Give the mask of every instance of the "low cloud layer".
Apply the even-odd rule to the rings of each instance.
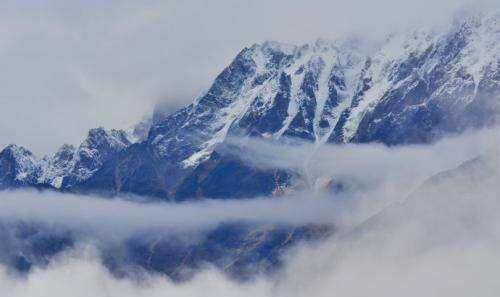
[[[0,266],[0,292],[1,296],[18,297],[43,297],[48,296],[57,297],[70,295],[74,297],[93,296],[97,297],[112,296],[135,297],[149,297],[172,296],[187,297],[202,296],[206,297],[229,296],[259,296],[270,289],[270,283],[262,281],[258,283],[246,285],[237,284],[226,279],[219,273],[215,271],[207,271],[200,274],[194,279],[188,283],[182,284],[175,284],[165,278],[158,276],[146,276],[141,284],[129,279],[116,279],[97,261],[91,251],[79,251],[65,255],[47,269],[34,271],[27,279],[22,280],[10,277]]]
[[[277,198],[265,198],[238,200],[205,200],[181,203],[140,203],[144,198],[133,196],[120,199],[103,199],[98,197],[63,194],[51,191],[37,191],[25,190],[7,191],[0,193],[0,219],[8,221],[24,220],[54,225],[62,225],[72,228],[98,231],[104,234],[122,235],[153,229],[179,231],[208,229],[226,221],[239,221],[286,224],[326,223],[349,228],[376,213],[388,205],[405,199],[433,175],[456,167],[468,160],[484,155],[494,155],[499,146],[496,139],[500,139],[500,129],[489,129],[446,139],[432,145],[418,145],[392,148],[375,144],[347,145],[343,146],[325,145],[320,147],[307,143],[287,145],[253,139],[234,139],[229,142],[245,150],[231,150],[253,166],[285,169],[299,172],[307,183],[291,194]],[[341,184],[344,190],[331,194],[327,185],[332,182]]]
[[[307,200],[298,195],[276,199],[267,198],[243,200],[221,200],[184,203],[140,203],[116,199],[107,199],[50,192],[13,191],[0,193],[0,219],[5,222],[12,222],[21,221],[40,223],[51,226],[63,226],[71,230],[81,230],[99,234],[104,238],[122,237],[142,232],[159,231],[168,233],[201,231],[215,228],[219,223],[238,221],[250,223],[283,224],[302,225],[310,223],[322,223],[326,224],[334,222],[335,201],[325,196],[316,195]]]
[[[202,296],[269,297],[384,296],[495,297],[500,295],[498,276],[500,272],[500,199],[499,129],[492,129],[450,138],[432,145],[389,148],[379,145],[314,146],[310,144],[287,146],[253,140],[234,139],[232,144],[243,147],[245,160],[255,166],[296,170],[306,177],[305,185],[293,195],[272,199],[205,201],[178,204],[130,202],[129,198],[104,200],[97,197],[30,191],[0,192],[0,221],[5,222],[34,222],[65,230],[76,230],[101,239],[120,240],[133,234],[155,230],[183,233],[202,231],[228,221],[240,221],[285,224],[332,223],[339,228],[333,238],[315,247],[303,245],[286,255],[286,266],[272,279],[260,278],[248,283],[233,282],[215,269],[201,270],[193,279],[183,283],[174,283],[161,275],[145,274],[141,280],[115,277],[102,265],[99,253],[92,242],[83,241],[58,256],[45,268],[36,267],[23,278],[12,274],[8,267],[0,265],[0,296],[16,297],[111,296],[138,297],[174,296],[189,297]],[[383,0],[379,1],[240,1],[71,1],[50,0],[46,1],[5,1],[0,4],[0,61],[4,70],[0,75],[0,148],[12,142],[27,146],[40,154],[54,151],[62,143],[79,143],[88,129],[100,125],[112,128],[124,128],[140,120],[158,100],[164,100],[172,111],[189,102],[209,86],[212,80],[243,46],[269,39],[298,43],[307,42],[321,37],[330,39],[352,34],[377,38],[395,28],[427,24],[439,24],[460,7],[473,8],[484,5],[497,9],[497,1],[446,0],[442,1]],[[421,188],[422,183],[437,173],[451,169],[479,156],[484,157],[491,173],[482,167],[465,168],[461,173]],[[332,181],[346,184],[343,192],[327,193],[324,187]],[[477,171],[490,173],[477,176]]]
[[[313,297],[334,296],[344,297],[373,295],[418,297],[423,295],[434,297],[467,297],[471,296],[496,297],[500,289],[497,279],[499,260],[498,253],[478,248],[467,248],[463,249],[437,251],[414,259],[402,265],[392,263],[387,259],[372,261],[376,255],[366,258],[348,259],[335,269],[329,270],[302,262],[299,270],[294,272],[294,277],[283,280],[278,284],[263,280],[250,284],[240,284],[229,281],[216,271],[205,271],[188,283],[175,284],[164,278],[152,275],[143,283],[139,284],[128,279],[117,279],[112,276],[97,261],[83,257],[63,259],[47,269],[34,271],[27,279],[21,280],[10,277],[4,271],[0,273],[0,292],[2,296],[17,297],[67,296],[69,294],[74,297],[85,296],[103,297],[107,296],[146,297],[172,296],[189,297],[233,296],[238,297],[282,297],[309,296]],[[309,253],[308,256],[323,256]]]
[[[493,139],[498,139],[498,130],[488,130],[445,140],[431,146],[413,146],[395,149],[371,145],[364,145],[345,148],[327,147],[319,154],[321,165],[309,166],[310,174],[345,174],[366,184],[366,188],[348,189],[345,198],[358,202],[342,204],[341,197],[333,195],[325,196],[312,188],[293,197],[239,201],[207,201],[176,205],[166,204],[141,204],[117,200],[99,200],[95,198],[59,195],[53,193],[13,192],[2,193],[0,216],[2,220],[29,220],[75,228],[82,228],[110,235],[157,228],[176,230],[200,229],[227,220],[243,220],[282,223],[330,222],[342,225],[339,234],[318,246],[301,246],[286,255],[286,267],[273,278],[260,278],[243,284],[229,280],[216,270],[201,270],[192,280],[178,284],[158,275],[145,274],[142,280],[126,278],[117,279],[102,266],[92,245],[82,243],[73,250],[61,254],[47,268],[36,268],[24,278],[13,277],[4,266],[0,273],[0,295],[16,297],[65,296],[70,292],[72,296],[230,296],[289,297],[310,296],[314,297],[339,296],[438,296],[442,297],[497,296],[500,291],[497,276],[500,271],[499,201],[500,183],[498,147]],[[284,168],[292,168],[289,157],[295,158],[310,147],[298,146],[287,155],[277,153],[281,147],[271,144],[267,148],[261,142],[252,163],[269,166],[266,155],[270,152],[282,158],[274,160]],[[415,191],[412,184],[447,169],[452,170]],[[383,199],[376,211],[372,200]],[[349,160],[352,166],[342,165]],[[366,212],[367,207],[377,214]]]
[[[500,264],[500,237],[497,231],[500,226],[500,219],[497,215],[500,205],[497,194],[500,190],[500,176],[497,171],[487,178],[475,180],[476,172],[467,169],[459,173],[474,182],[466,188],[461,187],[462,179],[453,177],[425,188],[425,195],[415,195],[400,203],[393,205],[353,231],[335,237],[316,247],[302,246],[287,255],[285,268],[273,279],[259,278],[249,283],[238,283],[227,279],[218,271],[208,269],[200,272],[190,281],[178,284],[158,275],[145,275],[141,281],[128,278],[118,279],[113,276],[101,265],[95,252],[91,246],[82,246],[61,255],[46,268],[33,270],[26,278],[17,278],[7,273],[4,267],[0,273],[0,295],[15,297],[66,296],[70,291],[72,296],[119,296],[132,297],[181,296],[292,297],[306,296],[317,297],[337,296],[341,297],[374,295],[379,296],[438,296],[443,297],[498,296],[500,285],[497,280]],[[494,157],[487,162],[499,162]],[[494,168],[498,168],[498,163],[494,163]]]
[[[367,144],[325,145],[319,146],[308,143],[299,143],[295,145],[285,145],[257,139],[241,138],[230,139],[228,152],[235,154],[253,166],[268,168],[279,168],[296,171],[305,176],[306,188],[315,193],[321,193],[329,182],[340,183],[348,190],[337,195],[337,203],[346,203],[339,207],[349,210],[345,212],[340,212],[336,218],[337,223],[345,219],[347,225],[362,220],[390,204],[404,199],[419,187],[430,177],[440,172],[455,168],[464,162],[482,155],[498,155],[500,132],[498,128],[467,132],[463,134],[446,138],[432,145],[417,145],[390,147],[380,144]],[[355,212],[349,211],[356,208]]]

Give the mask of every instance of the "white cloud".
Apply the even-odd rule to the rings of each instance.
[[[309,143],[301,143],[294,145],[286,145],[250,138],[238,138],[229,140],[229,144],[236,145],[236,150],[231,145],[228,149],[253,166],[268,168],[278,168],[295,170],[306,176],[309,188],[313,191],[321,193],[321,189],[331,180],[342,183],[351,189],[345,193],[339,194],[335,203],[343,203],[341,207],[336,208],[351,210],[356,207],[354,214],[350,211],[337,213],[336,222],[347,220],[346,225],[362,220],[389,204],[404,199],[422,184],[428,178],[442,171],[454,168],[467,160],[486,154],[491,155],[496,153],[499,146],[500,132],[498,128],[467,132],[457,136],[449,137],[431,145],[416,145],[389,147],[377,144],[324,145],[319,147]]]
[[[124,197],[125,199],[104,199],[96,197],[65,194],[50,191],[42,192],[26,190],[6,191],[0,193],[0,220],[30,220],[47,224],[100,232],[103,237],[116,236],[126,236],[131,233],[154,229],[185,230],[199,230],[213,227],[221,222],[239,220],[255,222],[304,224],[311,223],[334,223],[338,226],[351,226],[364,220],[389,204],[403,200],[427,179],[437,173],[453,168],[470,159],[497,151],[500,129],[488,129],[445,139],[432,145],[420,145],[396,147],[368,144],[337,146],[328,144],[316,149],[312,144],[283,145],[252,139],[234,139],[229,141],[246,149],[240,157],[255,166],[290,169],[306,174],[310,185],[294,194],[275,199],[264,198],[241,200],[206,200],[182,203],[140,203],[131,201],[144,199],[140,197]],[[332,195],[325,192],[326,183],[332,180],[347,184],[346,191]]]
[[[266,279],[262,277],[248,283],[238,283],[227,279],[219,271],[208,269],[197,274],[194,279],[180,284],[173,283],[160,275],[145,275],[143,280],[124,278],[118,279],[111,275],[100,263],[92,247],[79,248],[61,255],[47,268],[34,270],[24,279],[8,274],[4,267],[0,275],[0,295],[13,297],[70,296],[122,296],[129,297],[180,296],[293,297],[305,296],[318,297],[337,296],[341,297],[358,296],[424,296],[457,297],[480,296],[491,297],[498,296],[500,288],[497,278],[500,268],[500,237],[498,233],[500,204],[497,195],[500,190],[500,178],[497,154],[487,159],[488,166],[496,169],[490,176],[479,180],[475,178],[476,170],[466,170],[461,173],[472,182],[464,188],[462,179],[456,178],[427,187],[422,194],[390,208],[377,218],[354,233],[344,233],[318,246],[303,246],[292,252],[286,258],[286,267],[276,278]],[[124,213],[124,220],[129,220],[131,216],[118,205],[117,212]],[[48,208],[55,207],[49,203]]]
[[[27,279],[17,279],[11,276],[3,268],[0,274],[0,292],[1,296],[18,297],[60,297],[70,295],[74,297],[93,296],[97,297],[112,296],[137,297],[149,297],[172,296],[185,297],[202,296],[206,297],[227,296],[258,296],[268,289],[269,284],[263,282],[250,285],[243,285],[231,282],[215,271],[208,271],[199,275],[189,283],[183,284],[175,284],[163,277],[157,276],[146,276],[143,282],[139,283],[129,279],[116,279],[96,260],[92,251],[87,250],[74,252],[64,256],[48,268],[42,270],[38,269],[29,275]]]
[[[0,4],[0,61],[4,70],[0,75],[0,146],[13,142],[31,147],[37,152],[50,152],[63,142],[77,143],[88,129],[95,126],[122,127],[137,121],[157,98],[165,98],[175,106],[185,103],[206,86],[242,46],[267,39],[295,42],[309,41],[318,37],[333,38],[350,33],[379,35],[391,28],[437,21],[467,1],[367,1],[355,0],[348,4],[343,1],[216,1],[71,1],[48,0],[44,1],[6,1]],[[216,271],[203,271],[189,282],[177,285],[158,275],[147,276],[144,282],[115,278],[99,262],[94,252],[76,250],[62,255],[47,268],[36,269],[25,278],[14,277],[3,267],[0,273],[0,295],[12,297],[70,296],[274,296],[446,296],[499,296],[500,248],[498,209],[499,178],[496,174],[478,188],[463,192],[459,184],[453,183],[429,193],[417,203],[417,217],[413,208],[397,211],[395,216],[384,217],[384,225],[364,232],[359,239],[336,238],[318,247],[302,247],[288,256],[286,269],[275,279],[261,279],[245,284],[229,281]],[[326,175],[360,182],[342,197],[324,197],[320,192],[310,191],[282,199],[245,201],[209,201],[176,205],[143,204],[51,193],[5,192],[0,194],[0,219],[5,220],[24,219],[94,232],[106,237],[111,234],[119,237],[134,232],[156,228],[187,231],[208,228],[222,221],[236,219],[291,223],[334,222],[341,225],[344,234],[392,202],[402,200],[424,180],[436,172],[452,168],[468,159],[484,153],[498,155],[498,132],[494,130],[443,141],[433,146],[416,146],[392,149],[370,145],[321,148],[315,156],[297,167],[297,160],[308,159],[311,146],[305,145],[285,149],[275,145],[245,142],[255,157],[247,160],[257,165],[299,169],[307,173],[313,183]]]
[[[4,222],[14,222],[20,220],[45,224],[51,226],[57,226],[91,233],[105,239],[121,239],[126,236],[140,232],[158,231],[167,232],[193,232],[213,228],[222,222],[236,221],[283,224],[333,223],[332,213],[336,202],[326,197],[316,196],[306,200],[298,196],[285,197],[281,199],[272,199],[266,198],[242,200],[210,200],[198,202],[180,203],[141,203],[115,199],[107,199],[50,192],[18,191],[0,192],[0,219]]]

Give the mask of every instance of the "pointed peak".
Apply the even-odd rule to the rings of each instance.
[[[101,126],[99,127],[90,129],[88,133],[87,137],[93,137],[101,135],[105,135],[106,134],[106,130]]]
[[[4,148],[0,153],[4,153],[9,152],[15,157],[17,158],[19,156],[34,156],[34,154],[29,150],[22,146],[21,146],[14,144],[10,144]]]
[[[69,158],[74,154],[76,150],[75,146],[67,144],[63,144],[57,151],[54,155],[57,158],[62,158],[60,157]]]
[[[287,43],[276,41],[268,41],[270,40],[260,43],[256,43],[251,46],[252,47],[246,48],[246,49],[254,53],[258,51],[268,55],[271,54],[275,53],[279,53],[288,55],[292,55],[297,51],[298,47],[295,45]]]
[[[10,144],[6,146],[2,151],[11,151],[16,150],[20,148],[21,147],[15,144]]]
[[[113,147],[121,147],[121,148],[129,146],[132,142],[130,141],[130,137],[125,131],[121,130],[112,129],[110,130],[106,130],[102,127],[97,127],[97,128],[90,129],[86,138],[82,143],[80,147],[88,147],[93,148],[98,147],[102,145],[109,145]]]
[[[75,146],[73,145],[68,144],[64,144],[57,150],[60,151],[72,151],[76,150]]]

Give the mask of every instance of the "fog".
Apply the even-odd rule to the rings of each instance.
[[[112,199],[44,191],[22,190],[0,192],[0,222],[5,223],[24,221],[85,235],[72,248],[56,256],[47,266],[36,267],[23,277],[13,273],[10,268],[0,264],[0,296],[17,297],[109,296],[140,297],[171,296],[299,297],[348,296],[438,296],[443,297],[500,296],[500,218],[499,129],[495,128],[446,138],[434,144],[392,147],[375,144],[333,146],[302,143],[288,145],[252,139],[230,139],[227,150],[255,167],[291,169],[304,177],[288,195],[273,198],[263,197],[250,200],[205,200],[183,203],[137,202],[144,198],[125,196]],[[459,9],[466,11],[480,7],[498,10],[498,1],[447,0],[313,1],[229,1],[156,1],[78,0],[8,1],[0,3],[0,63],[3,67],[0,77],[0,148],[9,143],[24,145],[40,154],[52,152],[63,143],[79,144],[89,128],[103,125],[107,128],[125,128],[141,120],[161,100],[171,112],[190,102],[209,87],[215,77],[243,47],[266,39],[302,44],[320,38],[333,39],[352,35],[375,42],[395,29],[404,30],[408,27],[444,25]],[[285,266],[271,278],[261,277],[242,283],[229,279],[221,271],[208,267],[186,282],[174,283],[162,275],[146,273],[140,278],[118,278],[103,266],[96,241],[119,241],[144,231],[194,235],[226,222],[241,222],[296,225],[313,224],[334,224],[335,232],[332,237],[318,245],[299,245],[285,255]],[[435,175],[456,168],[471,159],[473,164],[445,174]],[[331,189],[331,185],[341,185],[340,190]]]
[[[165,233],[190,232],[209,230],[224,222],[240,221],[249,223],[286,224],[301,225],[311,223],[334,223],[333,213],[335,201],[324,196],[317,195],[311,198],[314,202],[304,201],[303,197],[296,195],[280,199],[261,198],[244,200],[220,200],[184,203],[143,203],[133,202],[121,199],[106,199],[88,196],[80,196],[50,192],[18,191],[0,193],[0,219],[4,222],[15,222],[21,220],[28,222],[40,223],[51,226],[63,226],[68,229],[96,233],[102,238],[108,239],[113,238],[118,239],[142,232],[161,231]]]
[[[431,145],[413,145],[390,147],[379,144],[320,145],[290,141],[295,145],[282,145],[278,143],[251,138],[234,138],[227,141],[230,145],[223,148],[227,153],[235,154],[240,158],[253,166],[265,168],[279,168],[296,171],[305,177],[305,188],[316,194],[322,193],[329,182],[340,183],[347,191],[337,194],[335,204],[344,211],[336,213],[336,223],[349,225],[362,220],[390,204],[404,199],[419,187],[430,177],[440,172],[455,168],[465,161],[484,155],[495,156],[500,146],[500,130],[495,128],[466,132],[460,135],[451,136]]]
[[[144,296],[313,296],[454,296],[498,296],[500,288],[497,278],[500,268],[499,202],[500,182],[498,148],[498,128],[445,139],[433,145],[390,148],[377,145],[361,145],[342,147],[325,147],[317,150],[320,162],[309,162],[308,169],[311,176],[349,176],[364,187],[346,188],[344,193],[328,194],[314,187],[303,189],[292,196],[270,199],[192,202],[183,204],[148,204],[119,200],[108,200],[43,192],[17,191],[2,193],[0,219],[10,221],[21,219],[93,231],[108,236],[112,231],[117,235],[157,228],[176,231],[202,230],[220,222],[240,220],[298,224],[328,222],[341,227],[332,238],[317,246],[301,245],[287,254],[284,268],[273,278],[258,277],[253,281],[240,283],[227,279],[221,272],[209,268],[200,272],[192,279],[183,283],[173,283],[161,275],[146,274],[142,280],[127,278],[116,279],[100,263],[98,253],[91,243],[83,241],[72,250],[60,254],[48,267],[35,269],[23,278],[11,275],[5,266],[0,274],[0,295],[13,297],[58,296]],[[270,165],[269,154],[277,156],[272,164],[287,168],[299,168],[291,161],[311,150],[308,144],[298,144],[286,154],[278,144],[256,143],[255,147],[247,140],[236,139],[233,143],[245,143],[255,156],[247,161],[263,166]],[[437,179],[428,177],[452,169]]]
[[[112,199],[47,191],[21,190],[5,191],[0,193],[0,219],[7,221],[23,220],[98,232],[104,237],[115,236],[119,237],[147,230],[193,231],[210,229],[223,222],[236,221],[288,224],[326,223],[349,229],[387,206],[405,199],[428,179],[438,173],[455,168],[464,162],[482,155],[492,156],[498,152],[500,129],[486,129],[448,138],[431,145],[422,145],[391,147],[376,144],[326,145],[319,147],[309,143],[298,143],[294,145],[284,145],[274,142],[244,138],[231,139],[228,153],[236,154],[252,166],[267,168],[279,168],[298,172],[303,178],[293,181],[299,185],[291,193],[281,197],[234,200],[197,200],[193,202],[174,203],[162,202],[147,202],[146,197],[124,196]],[[332,193],[327,185],[331,180],[342,185],[344,190]]]
[[[55,0],[33,1],[6,1],[0,3],[0,60],[3,70],[0,76],[0,148],[11,142],[29,147],[39,154],[52,152],[63,143],[78,144],[90,128],[102,126],[109,128],[125,128],[137,122],[149,111],[158,99],[167,102],[171,111],[192,101],[208,87],[217,75],[243,47],[266,40],[274,40],[296,43],[310,42],[320,38],[332,39],[354,35],[370,39],[377,39],[396,28],[403,29],[408,27],[443,23],[461,7],[498,7],[498,2],[490,0],[476,1],[469,0],[413,1],[408,0],[352,1],[333,0],[293,1],[278,0],[272,1],[202,1],[158,1],[154,0],[140,1],[70,1]]]
[[[252,284],[244,285],[231,282],[215,271],[206,271],[200,274],[190,282],[185,284],[174,284],[165,278],[151,275],[140,284],[129,279],[116,279],[103,267],[96,261],[92,251],[85,248],[63,256],[53,265],[47,269],[34,271],[26,280],[13,279],[4,271],[0,271],[0,295],[12,297],[40,297],[44,296],[59,297],[71,295],[75,297],[92,296],[98,297],[105,296],[143,297],[176,296],[180,297],[201,296],[213,297],[220,296],[259,296],[263,293],[269,291],[270,284],[264,281]]]
[[[4,296],[15,297],[76,296],[94,296],[98,297],[111,296],[138,297],[174,296],[185,297],[218,296],[255,297],[336,296],[342,297],[353,296],[403,296],[416,297],[420,296],[463,297],[475,296],[490,297],[498,296],[499,285],[497,280],[499,260],[498,253],[478,247],[468,247],[461,249],[442,249],[415,259],[399,266],[386,258],[373,263],[373,257],[353,259],[354,253],[335,269],[331,269],[298,261],[299,270],[293,271],[293,277],[282,279],[278,285],[265,280],[259,280],[250,284],[242,284],[231,282],[215,271],[206,271],[197,275],[192,281],[182,284],[174,284],[160,276],[151,276],[143,283],[139,284],[128,279],[117,279],[112,276],[96,261],[90,256],[72,255],[59,261],[47,269],[34,271],[26,280],[13,279],[3,271],[0,275],[0,293]],[[307,252],[308,256],[323,256],[322,254]]]

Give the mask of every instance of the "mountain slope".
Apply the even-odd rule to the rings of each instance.
[[[250,176],[252,168],[246,168],[244,163],[223,172],[206,170],[215,149],[222,160],[227,157],[217,148],[227,137],[242,136],[282,139],[292,137],[321,144],[327,142],[339,143],[352,142],[382,142],[389,145],[404,143],[428,143],[444,135],[494,124],[499,113],[498,102],[499,80],[498,15],[474,15],[451,26],[445,33],[422,30],[394,36],[368,56],[359,41],[346,40],[334,42],[319,41],[312,45],[294,46],[269,42],[244,49],[216,79],[211,88],[191,105],[161,120],[151,128],[145,144],[156,157],[169,165],[169,172],[184,172],[168,179],[172,195],[192,180],[191,174],[200,175],[201,170],[209,181],[212,175],[221,179],[228,178],[235,172],[244,172]],[[290,181],[269,177],[270,182],[280,188]],[[201,192],[199,184],[191,184],[188,196]],[[269,189],[258,194],[272,194],[275,190]],[[173,199],[184,199],[189,197],[181,197],[177,194]],[[120,175],[127,175],[126,170],[120,170]],[[248,192],[249,198],[257,194]]]
[[[40,167],[37,163],[36,157],[29,151],[22,147],[14,145],[10,145],[0,152],[0,189],[21,187],[22,186],[28,186],[36,183],[40,171]]]
[[[379,142],[389,145],[430,142],[448,134],[497,124],[500,108],[498,94],[500,87],[498,13],[472,15],[462,19],[443,31],[421,30],[393,35],[380,45],[370,50],[360,40],[318,41],[311,45],[298,46],[267,42],[243,49],[232,62],[215,80],[209,90],[192,104],[170,115],[157,114],[146,136],[147,125],[140,125],[141,137],[137,143],[132,143],[124,132],[97,130],[90,131],[89,138],[78,149],[65,146],[55,155],[38,162],[26,176],[37,176],[18,185],[43,185],[67,191],[115,193],[123,192],[158,197],[162,199],[181,200],[203,196],[214,198],[223,197],[252,197],[258,195],[271,195],[291,186],[291,177],[298,173],[280,171],[266,172],[224,154],[218,147],[224,144],[226,137],[254,137],[278,139],[296,138],[316,143]],[[0,174],[7,176],[14,175],[6,160]],[[230,181],[235,174],[249,178],[232,180],[238,184],[219,183],[215,181]],[[209,186],[218,187],[217,191],[208,190]]]
[[[454,168],[441,172],[430,177],[408,196],[399,202],[392,204],[354,228],[345,237],[351,240],[357,240],[361,238],[370,238],[382,242],[390,242],[392,234],[404,234],[404,238],[415,243],[413,248],[420,252],[429,245],[441,245],[447,242],[459,242],[465,238],[477,239],[484,235],[489,239],[491,234],[483,234],[485,230],[495,230],[498,223],[497,216],[500,206],[497,195],[500,178],[498,153],[496,152],[486,154],[467,161]],[[449,231],[455,229],[455,234]],[[482,229],[482,233],[476,232]]]
[[[445,135],[496,124],[499,114],[500,60],[498,15],[487,14],[468,17],[440,32],[425,30],[393,35],[379,47],[366,51],[363,42],[354,40],[320,41],[310,45],[298,46],[267,42],[243,49],[234,60],[215,80],[210,89],[187,107],[168,115],[159,113],[147,124],[143,123],[135,129],[135,137],[118,130],[92,129],[79,147],[65,145],[55,154],[39,159],[25,148],[11,145],[0,152],[0,189],[26,187],[49,188],[59,191],[111,195],[130,193],[152,198],[179,201],[208,198],[236,199],[260,196],[278,196],[300,185],[301,173],[253,166],[226,150],[230,137],[254,137],[281,141],[287,145],[290,138],[311,142],[318,146],[326,143],[379,142],[389,145],[431,142]],[[281,252],[298,241],[322,238],[334,230],[333,226],[313,226],[241,225],[237,222],[212,229],[201,242],[185,244],[162,234],[143,234],[103,251],[105,265],[117,273],[127,265],[165,273],[174,278],[182,278],[207,262],[243,277],[252,276],[255,264],[265,272],[279,266]],[[46,263],[50,257],[74,244],[74,234],[45,232],[43,226],[7,225],[0,224],[0,236],[4,239],[0,245],[0,260],[20,270],[27,270],[33,265]],[[438,206],[441,211],[447,211],[448,200],[435,199],[422,204],[420,199],[413,198],[400,205],[395,205],[359,228],[364,230],[379,227],[384,231],[386,218],[408,217],[415,222]],[[438,184],[431,194],[417,193],[428,199],[439,198],[442,189],[452,189],[446,180],[470,186],[467,182],[486,179],[491,168],[476,160],[453,172],[444,173],[429,182]],[[475,175],[476,163],[482,175]],[[412,202],[423,206],[414,208]]]
[[[124,131],[118,130],[111,130],[107,131],[102,128],[97,128],[89,131],[88,135],[78,148],[68,145],[63,145],[55,154],[38,159],[34,154],[25,148],[14,145],[9,146],[0,152],[0,158],[1,162],[0,173],[4,181],[0,185],[0,189],[5,188],[10,188],[9,184],[21,186],[36,186],[49,187],[62,190],[72,188],[75,184],[83,182],[92,176],[106,162],[114,155],[123,150],[131,144],[129,137]]]

